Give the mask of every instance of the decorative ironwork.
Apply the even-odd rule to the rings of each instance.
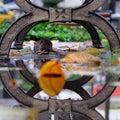
[[[80,24],[81,24],[87,29],[90,34],[92,38],[93,46],[98,47],[102,47],[102,45],[99,37],[95,27],[98,27],[104,34],[107,38],[112,51],[113,50],[120,48],[120,41],[116,32],[108,21],[107,21],[102,17],[93,11],[95,10],[102,5],[105,1],[106,0],[87,0],[83,6],[76,9],[57,9],[53,8],[48,10],[38,7],[34,6],[30,1],[31,0],[15,0],[18,5],[23,9],[26,14],[20,18],[14,23],[10,26],[10,27],[2,37],[0,43],[0,55],[4,57],[4,58],[8,58],[9,56],[9,52],[11,48],[13,41],[15,41],[15,45],[14,48],[22,48],[23,40],[27,32],[35,25],[39,23],[48,21],[53,22],[59,21],[64,22],[74,22]],[[73,117],[77,113],[85,115],[88,119],[97,120],[104,120],[104,119],[95,109],[98,105],[104,102],[113,92],[115,88],[116,87],[109,86],[108,82],[100,92],[96,95],[92,97],[81,87],[90,80],[91,80],[92,76],[84,76],[83,75],[82,80],[79,80],[71,82],[67,82],[65,86],[65,88],[72,90],[79,94],[82,98],[84,100],[55,100],[57,99],[41,100],[35,99],[33,96],[38,92],[42,90],[38,87],[37,79],[32,76],[30,72],[26,70],[26,67],[22,61],[17,61],[17,66],[24,68],[25,68],[26,71],[21,70],[20,73],[29,81],[33,84],[33,86],[27,93],[23,91],[23,90],[19,88],[13,89],[8,85],[8,83],[12,78],[12,77],[9,71],[0,71],[0,76],[4,85],[4,86],[8,91],[16,100],[25,105],[31,107],[38,107],[40,112],[47,111],[51,112],[49,113],[44,113],[47,115],[45,119],[49,119],[49,115],[53,112],[55,112],[56,120],[61,120],[72,119],[72,117],[68,117],[68,113],[73,115]],[[2,64],[3,67],[7,67],[10,65],[6,63],[7,64]],[[61,111],[65,116],[65,118],[61,117]],[[109,79],[114,79],[112,78],[106,78]]]

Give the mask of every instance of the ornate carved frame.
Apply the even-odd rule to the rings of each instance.
[[[16,2],[21,8],[25,13],[26,14],[13,23],[2,37],[0,43],[0,55],[6,58],[9,57],[9,52],[11,48],[13,41],[15,41],[15,45],[14,48],[22,48],[23,40],[23,39],[28,31],[36,24],[49,21],[50,22],[74,22],[80,24],[81,24],[87,29],[90,34],[92,38],[93,44],[93,46],[98,47],[102,47],[98,34],[95,27],[97,27],[104,33],[108,40],[109,46],[110,44],[111,51],[120,48],[120,41],[115,31],[109,22],[107,21],[102,17],[94,12],[97,8],[101,6],[105,1],[106,0],[86,0],[86,3],[82,6],[78,8],[73,9],[51,8],[49,10],[38,7],[34,5],[28,0],[15,0]],[[65,100],[58,100],[54,99],[44,100],[35,99],[33,96],[38,92],[42,90],[38,87],[37,79],[31,75],[29,71],[27,70],[20,70],[21,74],[29,81],[35,86],[30,89],[26,94],[22,89],[19,88],[13,89],[8,85],[8,83],[12,78],[12,77],[9,71],[0,71],[0,76],[5,88],[6,88],[11,95],[18,101],[23,104],[30,107],[36,107],[38,108],[40,112],[49,111],[49,114],[54,113],[56,114],[57,118],[56,119],[60,118],[64,120],[65,115],[63,119],[61,115],[56,113],[60,111],[64,113],[68,113],[73,112],[80,113],[84,115],[89,119],[96,120],[104,120],[104,119],[95,109],[95,108],[109,98],[109,97],[113,92],[115,88],[116,87],[109,86],[108,81],[102,90],[96,95],[92,97],[83,89],[82,85],[83,85],[89,81],[92,77],[93,76],[83,76],[81,79],[83,80],[77,80],[73,82],[67,82],[65,86],[65,88],[72,90],[79,94],[83,99],[84,100],[77,100],[77,101],[69,99]],[[16,64],[19,67],[27,68],[25,67],[23,62],[19,60]],[[107,80],[114,80],[114,78],[109,78],[108,76]],[[7,63],[2,66],[9,66]]]

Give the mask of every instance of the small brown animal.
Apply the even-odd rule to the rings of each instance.
[[[42,38],[44,39],[40,39],[40,40],[35,42],[34,45],[34,53],[42,55],[40,54],[49,54],[49,52],[54,52],[57,56],[62,57],[65,55],[60,52],[56,51],[54,51],[52,47],[52,43],[49,38]]]
[[[49,40],[51,39],[45,38],[41,39],[40,40],[35,42],[34,45],[34,53],[41,54],[48,54],[48,53],[53,51],[52,46],[52,42]]]

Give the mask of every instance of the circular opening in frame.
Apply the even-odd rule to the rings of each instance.
[[[14,51],[13,52],[11,48],[10,54],[12,58],[21,59],[23,59],[25,65],[28,70],[29,71],[34,75],[38,74],[39,70],[40,67],[46,62],[52,59],[59,59],[55,54],[51,52],[48,58],[48,55],[42,55],[44,56],[37,54],[39,55],[34,56],[34,50],[35,45],[34,43],[40,40],[42,37],[47,38],[49,37],[50,40],[52,40],[53,48],[53,50],[62,52],[66,55],[68,53],[77,52],[82,50],[83,52],[86,48],[94,46],[93,45],[91,40],[91,36],[90,36],[88,31],[81,25],[73,23],[66,23],[65,25],[61,23],[42,23],[36,25],[27,32],[29,33],[26,33],[25,39],[22,45],[23,49],[14,49]],[[80,76],[72,75],[74,76],[70,77],[69,82],[73,77],[77,79],[73,79],[76,80],[80,78]],[[73,70],[78,68],[78,64],[76,62],[72,67]],[[105,48],[106,50],[106,45],[108,48],[108,45],[104,39],[103,41],[104,46],[106,44]],[[104,35],[101,33],[103,32],[99,31],[99,35]],[[38,46],[36,46],[39,51],[39,46],[38,44],[37,44]],[[71,68],[71,67],[68,63],[69,69]],[[33,59],[32,59],[33,57],[35,58]],[[93,37],[95,37],[94,35]],[[101,36],[103,37],[105,36]],[[20,42],[22,42],[21,40]],[[13,45],[12,47],[14,47]],[[13,44],[14,46],[14,43]]]
[[[63,25],[60,25],[60,30],[61,30],[60,33],[61,33],[61,31],[64,31],[64,33],[66,33],[66,34],[69,33],[70,31],[69,32],[66,32],[66,29],[63,29],[64,28]],[[50,28],[50,25],[47,26],[48,28]],[[55,26],[55,28],[57,28],[58,29],[59,28],[58,26],[57,27]],[[74,27],[72,27],[72,32],[73,32],[73,29]],[[28,62],[27,62],[26,66],[28,66]],[[79,36],[80,36],[80,31],[79,31]],[[25,54],[23,54],[23,57]],[[45,26],[45,28],[47,27]],[[80,25],[79,27],[81,27]],[[37,31],[39,30],[37,29]],[[33,31],[32,33],[34,33]],[[50,36],[52,35],[50,34]],[[54,28],[53,26],[52,26]],[[24,44],[23,45],[24,46]],[[45,23],[46,24],[46,23]],[[52,24],[53,24],[53,23]],[[41,28],[41,27],[40,28]],[[83,28],[83,27],[82,27]],[[48,30],[48,29],[47,29]],[[83,31],[84,31],[84,30]],[[40,32],[40,31],[39,31]],[[48,31],[47,32],[48,32]],[[53,33],[52,33],[53,34]],[[33,34],[32,35],[33,35]],[[75,35],[75,34],[74,34]],[[33,41],[32,41],[33,42]],[[69,41],[68,42],[69,42]],[[33,44],[33,43],[32,43]],[[30,45],[31,46],[31,45]],[[28,49],[27,50],[28,50]],[[26,61],[26,60],[25,60]],[[31,62],[31,61],[30,61]],[[34,69],[33,69],[34,70]],[[14,82],[14,81],[13,82]]]

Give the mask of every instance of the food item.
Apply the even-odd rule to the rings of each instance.
[[[100,49],[92,47],[88,47],[83,51],[93,55],[98,54],[103,54],[105,52],[101,49]]]
[[[59,93],[62,89],[64,87],[65,81],[65,77],[64,73],[61,68],[61,66],[59,62],[55,60],[51,60],[51,61],[46,62],[42,67],[40,70],[39,74],[39,78],[38,82],[41,89],[42,88],[44,92],[51,96],[55,96],[59,94]]]
[[[11,51],[10,54],[10,56],[17,56],[21,54],[17,51]]]
[[[77,63],[81,64],[85,63],[89,63],[92,64],[90,63],[94,64],[98,64],[99,66],[100,62],[100,58],[97,57],[92,55],[85,52],[73,52],[75,53],[67,54],[63,59],[59,60],[62,62],[69,63]]]
[[[66,45],[61,45],[59,48],[63,50],[72,51],[78,51],[79,47],[79,44],[75,43],[77,44],[72,44],[68,45],[70,44]]]
[[[58,47],[61,48],[63,50],[70,50],[70,47],[66,45]]]
[[[66,65],[66,70],[72,71],[70,70],[75,71],[91,71],[90,67],[84,66],[71,65]]]
[[[67,72],[73,73],[78,75],[78,74],[82,76],[83,75],[90,75],[90,76],[94,75],[97,71],[96,70],[96,66],[82,66],[71,64],[72,65],[68,64],[66,66],[65,65],[63,70],[65,70],[67,74]],[[69,78],[69,76],[65,77],[68,78]],[[70,73],[70,75],[71,75],[71,74]]]

